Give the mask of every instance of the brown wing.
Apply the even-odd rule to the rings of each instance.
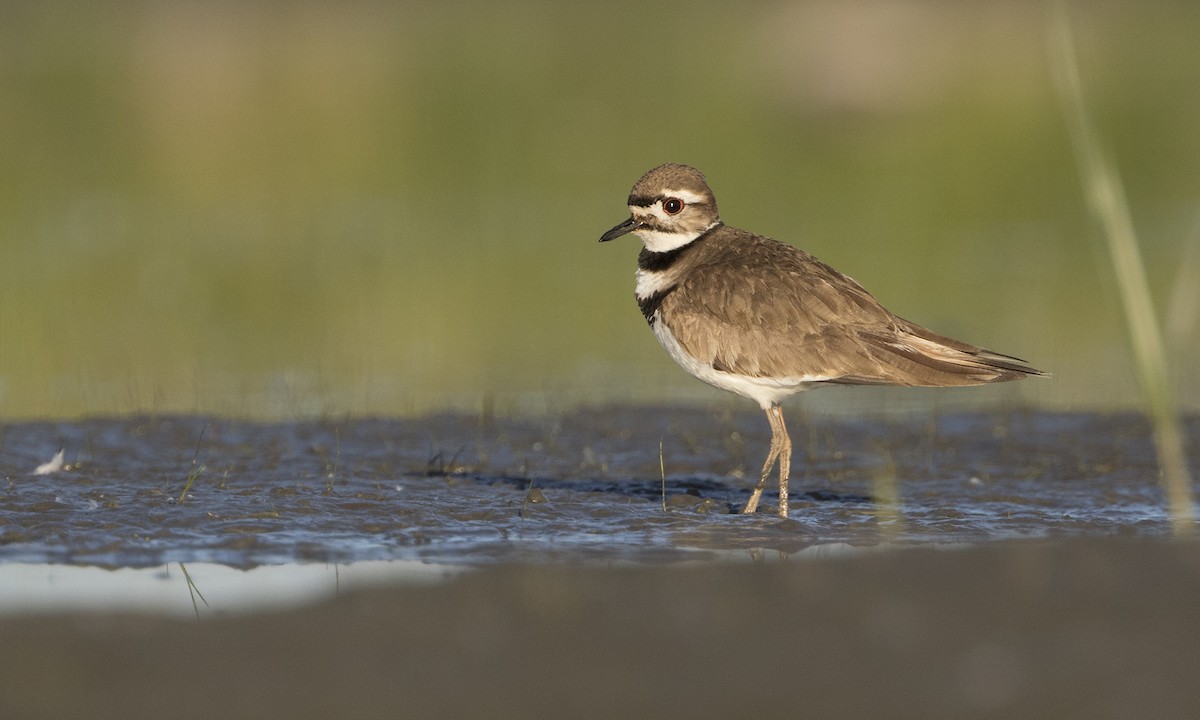
[[[731,228],[663,302],[664,315],[674,336],[687,351],[717,369],[757,377],[823,377],[834,383],[941,386],[986,383],[1039,373],[1020,361],[944,337],[893,315],[859,284],[810,255],[791,246]]]

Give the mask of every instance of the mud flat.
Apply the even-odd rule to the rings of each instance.
[[[190,417],[9,424],[0,436],[0,562],[130,569],[210,563],[237,568],[320,563],[335,568],[367,561],[456,568],[433,581],[352,590],[312,605],[191,618],[123,609],[0,612],[0,718],[625,718],[1200,718],[1200,544],[1170,540],[1148,429],[1137,416],[1050,413],[948,414],[919,420],[798,420],[792,517],[736,515],[767,440],[758,414],[669,408],[616,408],[546,419],[498,420],[445,416],[418,419],[264,423]],[[48,476],[30,473],[65,447],[64,467]],[[1193,448],[1200,440],[1200,422],[1186,424]]]
[[[1194,718],[1200,716],[1200,612],[1200,545],[1154,540],[1007,541],[960,548],[923,547],[844,554],[825,559],[653,566],[538,565],[498,566],[463,574],[443,584],[370,590],[298,610],[205,621],[123,614],[30,616],[0,620],[0,716],[7,718],[433,718],[794,717],[833,718]]]
[[[744,503],[769,441],[766,424],[757,412],[656,407],[591,409],[549,418],[491,419],[452,415],[407,419],[258,423],[207,417],[157,417],[0,425],[0,561],[128,567],[207,562],[239,567],[278,563],[404,560],[458,564],[694,560],[696,553],[754,549],[794,552],[818,544],[970,543],[1017,537],[1167,537],[1170,533],[1149,428],[1138,415],[1019,411],[870,419],[794,418],[793,513],[783,523],[769,511],[775,495],[770,487],[758,517],[729,516]],[[62,448],[62,471],[34,476]],[[1186,425],[1192,447],[1200,447],[1200,422],[1193,416]]]

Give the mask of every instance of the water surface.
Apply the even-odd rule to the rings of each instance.
[[[1027,536],[1167,536],[1169,532],[1149,429],[1139,416],[1031,412],[980,413],[886,419],[791,418],[794,443],[791,517],[737,515],[768,446],[768,425],[757,412],[660,407],[583,410],[553,418],[481,419],[475,416],[445,415],[408,420],[357,420],[261,423],[202,417],[162,417],[5,425],[0,446],[0,562],[59,563],[121,567],[204,562],[245,568],[263,564],[397,560],[470,565],[506,562],[613,561],[662,562],[718,557],[732,550],[796,552],[816,544],[958,543]],[[64,470],[50,474],[31,474],[63,447]],[[1186,426],[1194,447],[1200,439],[1200,424],[1193,417]],[[767,511],[776,497],[768,484]]]

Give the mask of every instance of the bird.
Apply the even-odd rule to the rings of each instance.
[[[756,513],[768,477],[778,464],[779,492],[778,515],[788,518],[788,486],[792,447],[780,401],[798,392],[824,385],[943,387],[978,385],[1048,375],[1021,359],[949,338],[893,314],[856,281],[793,245],[727,225],[721,220],[714,194],[700,170],[684,164],[668,163],[649,170],[633,186],[627,201],[630,216],[601,235],[603,243],[631,233],[644,243],[638,257],[635,295],[642,314],[665,351],[687,372],[710,385],[755,400],[766,414],[773,438],[758,480],[741,512]]]

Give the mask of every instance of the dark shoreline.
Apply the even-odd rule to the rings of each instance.
[[[1074,539],[994,542],[967,547],[926,546],[817,560],[680,566],[500,565],[433,586],[403,586],[362,592],[304,609],[199,622],[129,614],[32,616],[0,619],[0,718],[439,718],[802,717],[825,718],[1200,718],[1200,543]]]

